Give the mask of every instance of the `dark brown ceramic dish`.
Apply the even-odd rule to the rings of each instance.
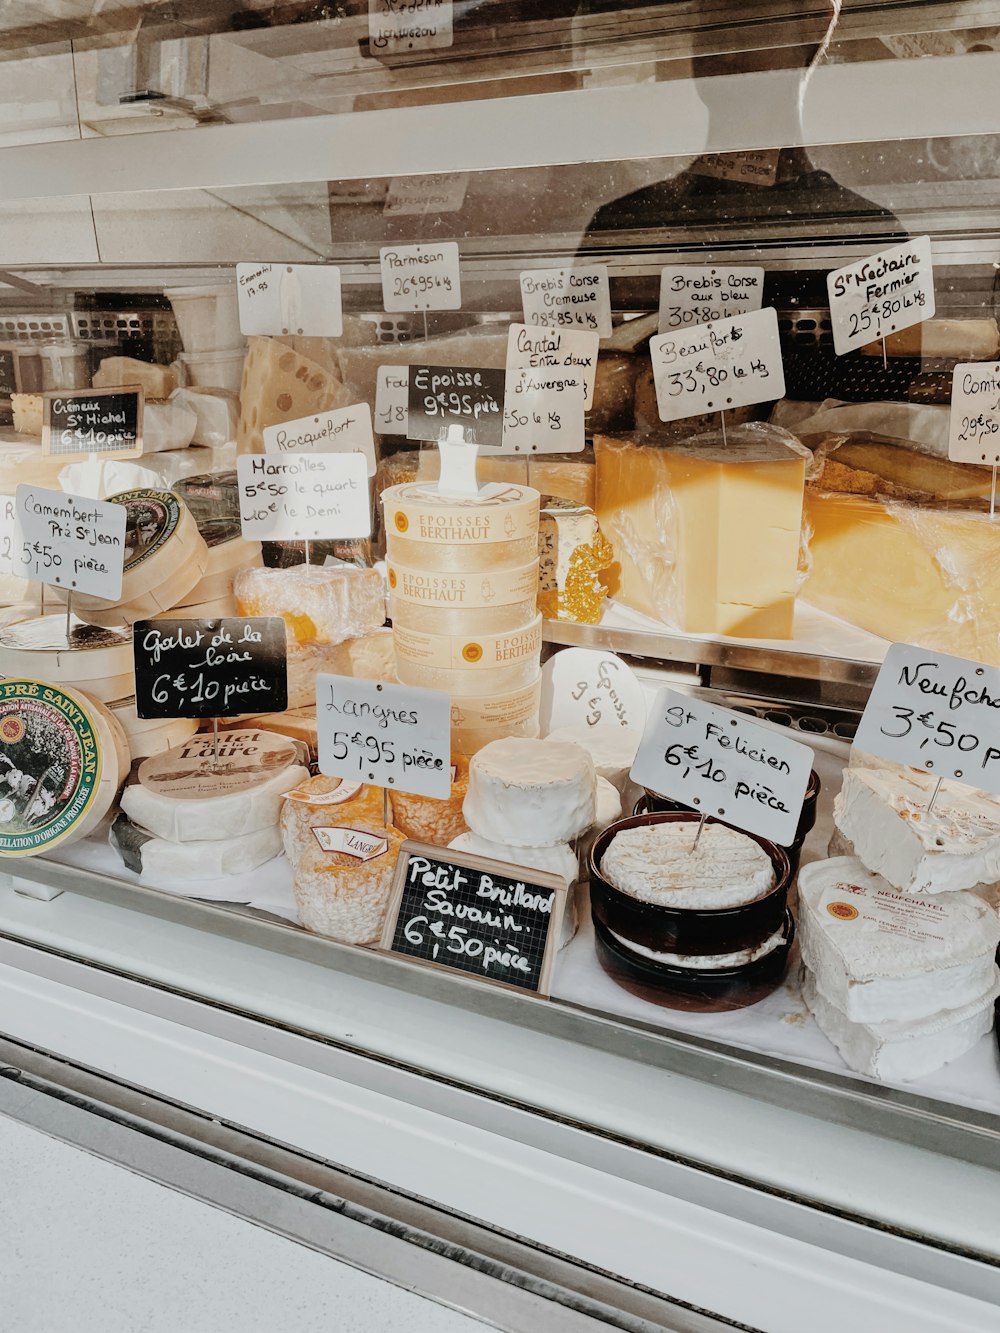
[[[779,986],[787,970],[794,934],[794,923],[790,912],[786,911],[783,941],[775,949],[760,958],[737,967],[707,970],[666,965],[632,952],[618,940],[595,915],[594,923],[597,955],[601,968],[622,988],[642,999],[659,1006],[694,1012],[720,1012],[746,1008],[763,1000]]]
[[[602,877],[600,863],[613,838],[625,828],[669,822],[691,823],[693,842],[699,816],[688,812],[663,812],[630,816],[611,825],[598,836],[591,850],[589,868],[592,906],[595,917],[618,936],[659,953],[720,954],[756,947],[782,927],[792,875],[787,852],[762,838],[743,833],[763,848],[773,863],[777,884],[768,894],[735,908],[713,909],[679,908],[641,901],[617,889]]]

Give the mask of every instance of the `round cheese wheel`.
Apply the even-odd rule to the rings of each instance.
[[[58,613],[11,623],[0,628],[0,675],[47,679],[66,686],[84,688],[90,696],[106,703],[126,698],[134,694],[134,665],[131,634],[72,622],[67,637],[65,613]]]
[[[287,793],[282,808],[281,823],[286,853],[294,868],[312,837],[312,828],[324,826],[334,822],[351,822],[358,819],[380,822],[385,815],[386,803],[383,789],[326,775],[317,775],[306,780]]]
[[[82,692],[41,680],[7,679],[0,681],[0,855],[15,857],[38,855],[87,836],[109,815],[129,768],[128,746],[120,726],[105,708]]]
[[[531,620],[537,612],[538,558],[516,568],[494,567],[485,571],[444,573],[431,570],[412,569],[391,560],[387,561],[387,579],[390,596],[390,614],[394,625],[418,631],[441,634],[486,633],[515,628]]]
[[[507,739],[495,742],[479,752],[471,761],[469,788],[464,807],[465,818],[472,832],[504,846],[542,847],[571,842],[593,825],[596,814],[596,774],[591,757],[580,746],[566,742],[520,739]]]
[[[388,488],[382,495],[387,550],[390,561],[412,570],[487,572],[504,567],[521,568],[537,557],[540,494],[531,487],[496,483],[483,487],[475,497],[441,495],[433,484],[414,482]]]
[[[191,591],[187,600],[189,604],[204,603],[219,599],[232,599],[234,579],[241,569],[261,566],[263,562],[262,543],[247,541],[237,534],[228,536],[225,540],[217,540],[219,529],[202,525],[201,530],[208,546],[208,562],[204,576]]]
[[[391,595],[389,599],[389,612],[394,628],[403,631],[458,638],[473,635],[488,635],[517,629],[532,621],[537,612],[536,594],[533,589],[531,596],[520,602],[495,607],[446,609],[421,605],[411,601],[402,601]]]

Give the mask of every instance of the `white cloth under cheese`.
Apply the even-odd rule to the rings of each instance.
[[[926,898],[900,893],[854,858],[846,858],[811,863],[799,872],[799,940],[804,964],[814,976],[820,993],[854,1022],[910,1021],[965,1006],[982,996],[993,982],[995,952],[1000,938],[1000,919],[990,905],[973,893],[958,892]]]
[[[519,847],[499,844],[472,832],[466,832],[450,841],[449,848],[471,853],[512,866],[541,871],[561,876],[569,887],[579,878],[579,866],[577,856],[572,847],[565,843],[547,847]]]
[[[848,768],[833,814],[837,828],[853,845],[856,857],[870,870],[877,873],[898,889],[919,894],[936,894],[996,883],[1000,878],[1000,803],[965,787],[944,783],[928,814],[936,779],[913,770]]]
[[[469,829],[495,843],[517,847],[550,847],[570,842],[592,826],[596,815],[596,775],[591,757],[580,747],[572,743],[509,737],[487,745],[471,760],[469,787],[463,810]]]
[[[603,855],[600,871],[611,886],[638,900],[671,908],[700,909],[734,908],[754,901],[772,891],[776,885],[774,866],[766,851],[753,839],[721,824],[707,823],[702,830],[697,847],[693,847],[698,829],[697,819],[632,826],[617,833]]]
[[[836,1048],[850,1068],[867,1076],[890,1082],[907,1082],[926,1076],[963,1055],[991,1030],[994,1022],[994,1002],[1000,990],[996,984],[983,995],[958,1009],[943,1011],[926,1018],[869,1023],[852,1022],[820,992],[812,975],[806,972],[803,982],[803,998],[821,1030]]]

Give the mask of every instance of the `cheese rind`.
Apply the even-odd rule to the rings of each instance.
[[[145,398],[153,400],[165,400],[178,388],[176,375],[170,367],[128,357],[114,356],[103,358],[92,380],[93,388],[112,388],[138,386],[142,389]]]
[[[342,822],[349,824],[358,820],[381,823],[384,812],[384,795],[382,789],[325,775],[317,775],[298,784],[286,794],[281,810],[281,826],[287,855],[294,865],[299,860],[312,837],[311,828]]]
[[[642,736],[641,730],[630,726],[608,725],[589,726],[582,723],[559,728],[549,733],[547,739],[573,742],[581,746],[592,756],[598,776],[604,778],[624,794],[630,783],[630,771],[635,759]]]
[[[263,431],[269,426],[348,406],[354,401],[337,375],[277,337],[252,337],[248,338],[248,352],[244,363],[240,393],[240,413],[236,436],[238,454],[264,453]]]
[[[596,775],[591,757],[580,747],[569,743],[510,738],[493,742],[477,753],[470,764],[469,789],[464,808],[465,819],[471,830],[495,843],[507,846],[541,847],[570,842],[592,826],[596,812]]]
[[[400,831],[371,820],[349,820],[331,816],[326,824],[313,824],[311,837],[305,840],[293,861],[294,889],[300,920],[307,929],[349,944],[375,944],[380,938],[388,908],[399,852],[404,839]]]
[[[316,644],[336,645],[374,632],[385,624],[384,584],[378,571],[343,565],[322,567],[302,564],[288,569],[252,568],[240,570],[234,581],[234,593],[240,615],[280,617],[286,623],[290,645],[306,647]]]
[[[921,898],[899,892],[852,857],[807,864],[798,874],[799,938],[803,960],[822,994],[853,1022],[911,1021],[972,1003],[993,984],[994,955],[1000,938],[1000,919],[990,905],[972,893],[960,892]]]
[[[643,446],[602,436],[594,440],[597,469],[597,519],[614,549],[617,564],[604,579],[611,594],[630,607],[693,633],[716,633],[758,638],[790,638],[792,631],[806,462],[805,451],[797,452],[792,437],[772,427],[746,426],[730,430],[726,444],[716,435],[701,436],[685,445]]]
[[[753,839],[722,824],[708,823],[702,828],[696,849],[693,845],[698,828],[698,820],[682,820],[627,827],[616,834],[605,851],[599,869],[609,884],[636,900],[665,907],[710,910],[744,906],[770,893],[776,886],[775,868],[768,853]]]
[[[444,799],[436,799],[392,789],[390,793],[393,824],[408,838],[438,846],[448,846],[468,829],[463,812],[463,806],[469,783],[469,760],[455,753],[452,757],[452,780],[449,796]]]
[[[937,779],[910,769],[896,771],[850,767],[845,771],[843,784],[834,804],[835,827],[853,844],[854,853],[867,869],[882,876],[893,887],[913,894],[937,894],[995,884],[1000,880],[1000,803],[961,785],[944,783],[928,813]]]
[[[561,876],[569,887],[579,878],[579,865],[577,855],[567,843],[544,847],[521,847],[499,844],[468,830],[456,837],[448,844],[450,848],[476,854],[511,866],[537,870]]]
[[[615,552],[602,534],[593,511],[553,497],[544,497],[540,511],[539,532],[539,572],[538,605],[545,618],[570,620],[594,625],[600,621],[606,596],[606,590],[599,576],[611,566]]]
[[[110,837],[112,845],[119,851],[126,866],[148,882],[187,885],[201,881],[213,881],[221,877],[251,873],[282,853],[281,829],[276,825],[246,832],[237,837],[207,841],[176,842],[149,836],[122,814],[115,822]]]

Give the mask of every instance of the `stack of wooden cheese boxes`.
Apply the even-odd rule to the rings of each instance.
[[[401,683],[448,691],[452,702],[452,749],[470,755],[491,741],[509,736],[537,737],[540,694],[541,615],[537,612],[539,493],[527,486],[494,484],[469,497],[441,494],[433,484],[412,483],[392,487],[383,494],[390,602],[397,676]]]

